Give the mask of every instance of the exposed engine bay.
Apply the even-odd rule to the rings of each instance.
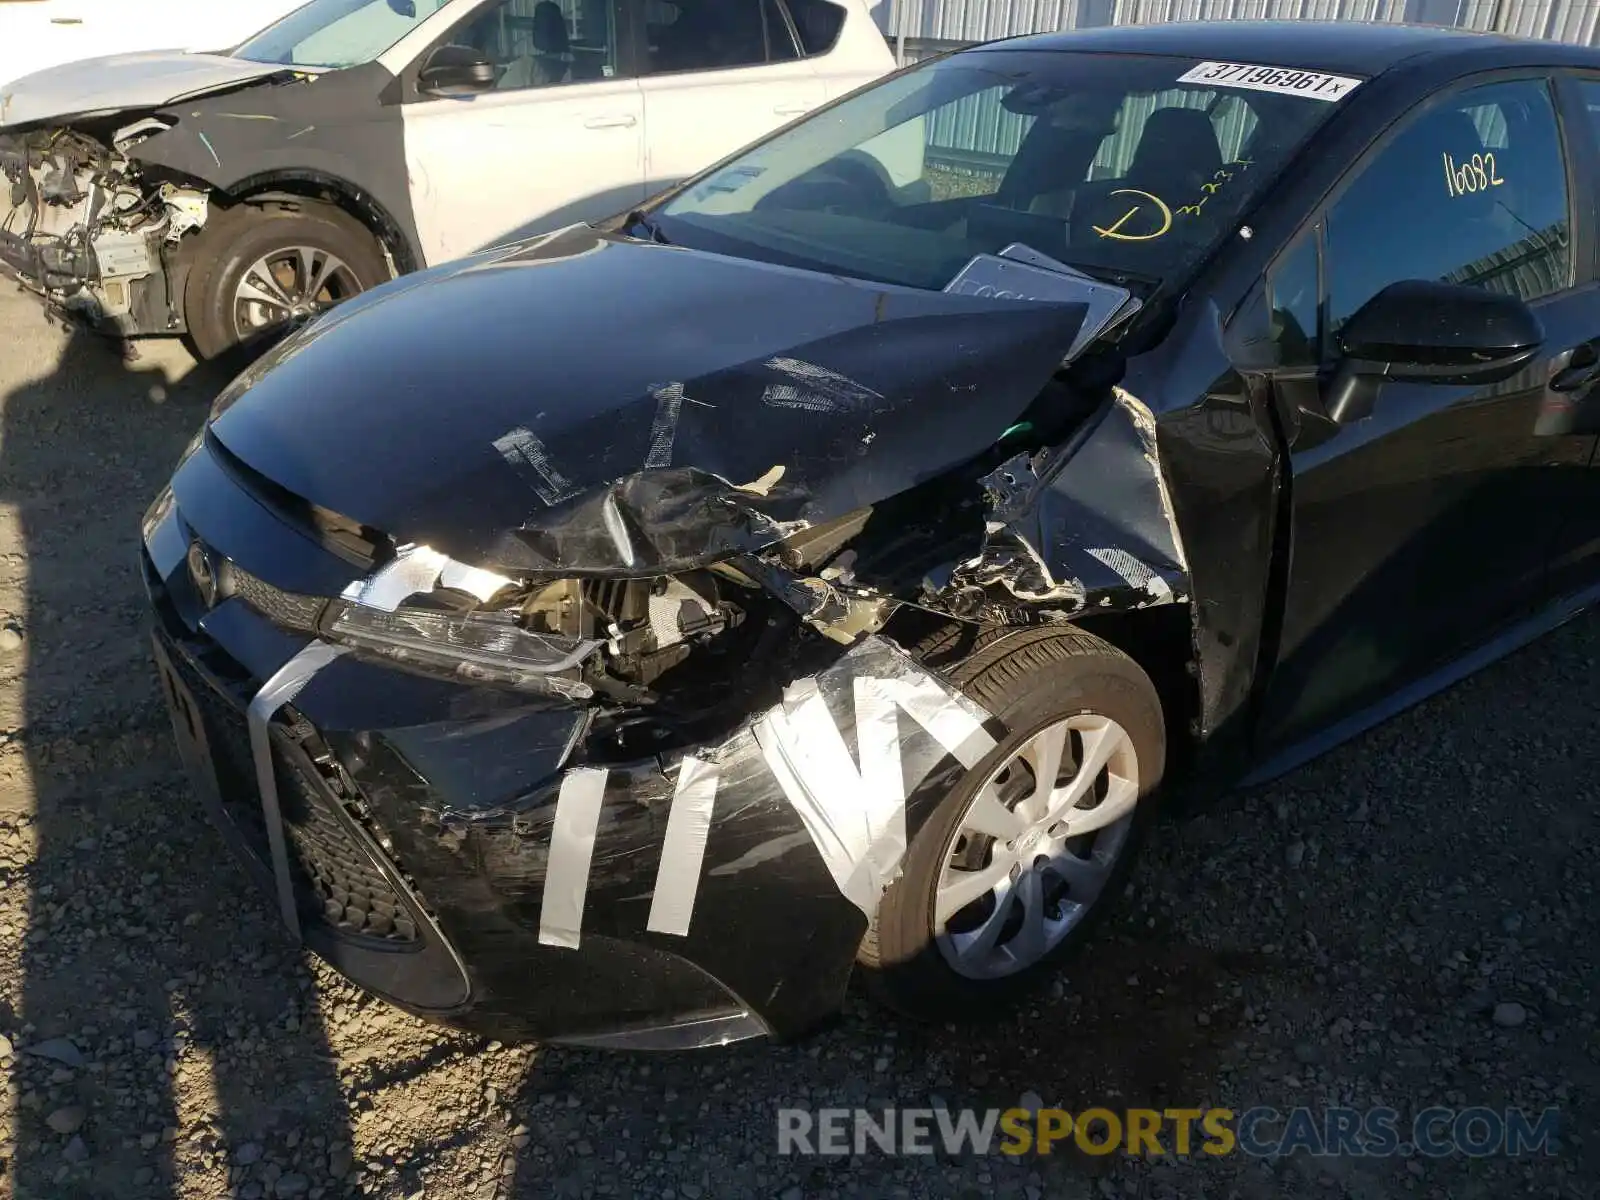
[[[181,331],[184,265],[178,252],[183,238],[204,226],[211,212],[208,191],[148,175],[126,156],[127,150],[168,126],[150,117],[109,133],[109,145],[75,129],[48,129],[0,136],[0,170],[5,190],[0,195],[0,259],[38,288],[57,311],[122,335]]]
[[[1036,624],[1109,609],[1182,600],[1159,571],[1144,567],[1139,587],[1130,589],[1129,568],[1059,580],[1009,520],[1019,503],[1042,504],[1032,453],[1011,454],[998,446],[986,457],[996,465],[956,512],[922,489],[834,521],[797,529],[776,544],[727,557],[704,567],[651,576],[506,574],[460,563],[426,546],[402,545],[367,530],[359,543],[384,564],[332,601],[262,596],[266,586],[234,572],[228,590],[281,623],[286,599],[304,601],[307,620],[285,622],[416,673],[507,687],[564,705],[580,702],[616,729],[615,751],[621,755],[665,749],[729,727],[746,713],[778,701],[770,681],[815,669],[870,633],[928,623]],[[938,569],[939,547],[920,544],[935,527],[948,532],[971,525],[978,555]],[[1110,444],[1142,463],[1142,442],[1124,404],[1099,408]],[[883,545],[864,535],[868,525],[895,530]]]
[[[314,615],[302,626],[408,671],[509,687],[558,701],[593,703],[618,722],[617,746],[632,749],[642,736],[646,749],[741,715],[781,672],[777,666],[819,656],[882,626],[893,607],[879,598],[858,601],[820,577],[796,574],[750,555],[706,569],[650,578],[580,578],[515,580],[459,564],[424,547],[405,547],[383,568]],[[264,585],[233,570],[225,589],[282,621],[296,598],[263,596]],[[432,576],[433,586],[410,592]]]

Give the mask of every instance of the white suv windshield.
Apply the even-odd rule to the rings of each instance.
[[[892,78],[773,137],[698,179],[649,215],[664,239],[708,250],[928,289],[943,288],[972,257],[1019,243],[1092,274],[1141,289],[1192,270],[1322,120],[1359,81],[1326,73],[1165,57],[1000,49],[959,53]]]
[[[325,68],[345,68],[374,60],[445,5],[450,0],[313,0],[253,37],[233,52],[235,57],[264,63]]]

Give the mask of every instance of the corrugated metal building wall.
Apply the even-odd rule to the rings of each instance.
[[[1025,33],[1113,24],[1155,23],[1188,20],[1265,19],[1339,19],[1448,25],[1588,44],[1600,44],[1600,4],[1590,0],[877,0],[872,11],[886,33],[917,39],[976,41]]]

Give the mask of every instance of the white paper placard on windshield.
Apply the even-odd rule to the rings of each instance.
[[[1177,83],[1199,84],[1293,95],[1329,102],[1340,100],[1361,84],[1361,79],[1315,71],[1261,65],[1223,62],[1202,62],[1178,78]]]

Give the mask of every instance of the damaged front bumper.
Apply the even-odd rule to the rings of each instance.
[[[993,746],[986,715],[878,635],[836,652],[821,672],[791,681],[780,702],[701,745],[653,756],[612,753],[587,707],[406,672],[275,624],[259,591],[209,604],[191,551],[224,554],[191,525],[184,497],[204,497],[195,512],[241,514],[253,502],[230,504],[201,452],[145,522],[143,563],[156,618],[155,655],[183,757],[213,816],[293,932],[353,982],[416,1014],[493,1036],[641,1048],[706,1045],[755,1036],[796,1037],[838,1011],[867,920],[921,818],[958,772]],[[336,596],[351,567],[280,523],[228,524],[255,559],[293,560],[305,588]]]

